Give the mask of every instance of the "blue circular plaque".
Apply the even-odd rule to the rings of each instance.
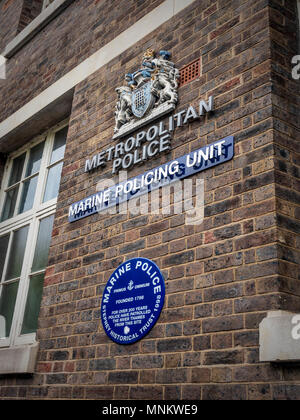
[[[115,271],[110,278],[103,293],[101,308],[101,317],[103,326],[106,333],[110,339],[119,344],[131,344],[140,340],[149,333],[158,320],[164,304],[165,294],[165,284],[163,276],[156,264],[147,259],[141,258],[135,258],[124,263],[119,267]]]

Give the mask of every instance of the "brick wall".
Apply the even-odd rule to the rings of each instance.
[[[43,0],[2,0],[0,3],[0,52],[4,51],[6,45],[36,17],[41,12]]]
[[[0,3],[0,35],[1,33],[0,40],[0,54],[4,50],[6,45],[16,36],[18,29],[19,22],[22,10],[23,0],[2,0]]]
[[[134,0],[105,0],[101,1],[95,0],[76,0],[61,13],[57,18],[52,21],[27,44],[12,57],[7,63],[7,83],[0,86],[0,95],[6,98],[6,106],[0,110],[0,122],[20,108],[84,60],[164,1],[162,0],[150,0],[146,2],[138,2]],[[0,25],[1,39],[4,35],[0,51],[4,50],[6,44],[14,38],[19,24],[23,0],[10,1],[12,16],[0,15],[0,20],[5,22],[3,35],[2,25]],[[6,37],[5,28],[11,32]],[[15,28],[13,34],[11,28]]]
[[[275,172],[276,190],[276,201],[278,232],[278,242],[277,253],[279,260],[279,276],[280,289],[284,292],[283,296],[284,300],[283,305],[284,309],[299,312],[300,302],[299,273],[299,236],[300,226],[299,219],[300,215],[299,210],[300,199],[299,166],[300,112],[299,89],[299,83],[290,77],[290,64],[293,56],[298,55],[298,44],[295,35],[295,28],[293,24],[296,12],[296,5],[291,2],[285,8],[277,9],[272,9],[270,15],[272,27],[271,33],[273,65],[272,70],[272,76],[274,89],[273,100],[274,130]]]
[[[270,309],[298,310],[297,255],[296,231],[299,224],[299,201],[297,197],[299,166],[296,143],[299,138],[299,99],[296,95],[297,85],[291,80],[289,65],[295,46],[292,41],[296,23],[291,1],[239,0],[206,0],[196,2],[146,39],[77,86],[75,92],[63,172],[39,322],[38,337],[40,348],[37,371],[32,379],[0,378],[0,398],[159,399],[246,399],[299,398],[300,382],[300,368],[259,363],[258,353],[259,345],[258,325]],[[201,226],[185,226],[183,216],[144,215],[130,218],[126,215],[95,215],[72,224],[67,222],[68,206],[96,191],[96,182],[110,175],[110,168],[87,175],[83,172],[85,159],[111,143],[114,124],[115,87],[122,83],[124,74],[138,67],[143,53],[149,47],[172,50],[173,60],[180,67],[202,56],[202,77],[179,89],[179,110],[214,94],[216,107],[214,115],[176,130],[172,143],[172,151],[162,159],[168,161],[228,135],[235,135],[236,151],[234,160],[205,172],[205,220]],[[109,277],[116,267],[126,260],[137,256],[150,258],[158,264],[165,276],[167,292],[165,305],[159,321],[147,337],[131,346],[120,346],[110,341],[102,329],[100,317],[101,296]],[[141,167],[130,171],[131,177],[161,163],[159,157]],[[288,27],[291,40],[282,36]]]
[[[22,31],[30,22],[40,14],[42,10],[43,0],[24,0],[18,28],[18,32]]]

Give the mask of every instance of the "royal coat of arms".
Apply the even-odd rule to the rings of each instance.
[[[144,55],[141,68],[134,73],[130,73],[125,76],[126,85],[117,88],[118,98],[115,114],[116,123],[114,139],[125,135],[146,123],[174,109],[178,101],[178,88],[179,72],[174,63],[170,61],[171,55],[169,52],[162,50],[157,58],[154,50],[148,49]]]

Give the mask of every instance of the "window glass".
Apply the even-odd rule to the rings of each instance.
[[[4,338],[9,337],[10,333],[11,327],[15,306],[19,283],[18,281],[2,286],[2,290],[0,300],[0,338]]]
[[[5,262],[5,261],[8,245],[10,235],[9,234],[0,238],[0,281],[2,276]]]
[[[20,208],[19,212],[20,214],[29,210],[32,209],[34,201],[37,184],[38,179],[38,175],[29,180],[24,183],[21,201],[20,204]]]
[[[12,169],[8,186],[11,186],[20,181],[22,176],[23,168],[25,160],[26,154],[25,152],[24,154],[15,159],[14,158]]]
[[[51,157],[51,161],[50,164],[52,164],[62,159],[63,159],[65,151],[67,134],[68,130],[68,127],[65,127],[65,128],[59,131],[55,134],[55,137],[53,149]]]
[[[48,172],[46,186],[43,199],[44,203],[57,197],[59,190],[60,181],[63,164],[62,160],[64,156],[65,150],[68,127],[65,128],[57,132],[56,132],[52,151],[51,155],[50,166]]]
[[[47,179],[43,203],[53,199],[58,196],[60,181],[63,164],[63,162],[60,162],[60,163],[50,168]]]
[[[47,265],[50,244],[54,219],[54,215],[52,215],[42,220],[41,219],[39,230],[36,246],[32,269],[31,271],[34,272],[45,269]]]
[[[43,153],[44,146],[44,142],[42,142],[35,147],[31,149],[29,161],[27,166],[26,177],[30,176],[38,172],[39,172],[40,168],[41,161]]]
[[[6,280],[14,279],[20,277],[21,272],[22,268],[27,238],[29,228],[30,227],[26,226],[13,233],[13,237],[12,244],[10,251],[10,256],[7,270],[6,275]]]
[[[42,296],[43,291],[44,273],[43,273],[30,277],[30,282],[26,305],[21,334],[27,334],[35,332],[37,330],[38,322],[38,318]]]
[[[18,197],[19,185],[18,186],[8,191],[6,194],[5,202],[1,219],[1,221],[9,220],[12,216],[13,217],[16,205],[17,197]]]

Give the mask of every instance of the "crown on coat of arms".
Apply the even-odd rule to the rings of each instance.
[[[161,50],[157,56],[154,49],[148,48],[143,55],[141,67],[136,72],[125,74],[125,80],[126,84],[116,89],[118,96],[115,112],[115,118],[116,122],[115,131],[115,137],[120,137],[122,133],[126,134],[137,121],[144,119],[149,115],[153,113],[158,116],[162,114],[162,109],[166,114],[166,110],[170,110],[174,109],[178,101],[178,89],[179,71],[171,60],[171,53],[165,50]]]

